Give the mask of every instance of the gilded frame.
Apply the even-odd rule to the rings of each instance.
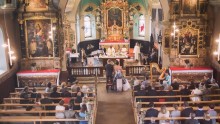
[[[184,57],[193,57],[198,56],[199,50],[199,30],[191,27],[187,27],[183,29],[182,29],[178,35],[178,52],[179,56]]]
[[[117,27],[123,27],[124,17],[123,17],[124,13],[123,13],[123,9],[119,8],[119,7],[111,7],[111,8],[107,9],[107,26],[109,29],[111,27],[114,25],[114,22],[113,21],[111,26],[109,26],[109,21],[111,20],[109,19],[109,14],[110,12],[109,11],[115,9],[115,11],[117,11],[120,10],[121,13],[120,13],[121,15],[119,17],[121,16],[121,21],[120,18],[116,18],[119,19],[119,20],[116,20],[116,25],[117,25]],[[117,24],[118,22],[120,20],[121,25],[119,25]],[[119,14],[119,13],[114,13],[114,16],[118,16],[116,14]],[[114,19],[113,20],[114,21]]]
[[[52,28],[53,21],[52,23],[52,18],[40,17],[37,17],[33,18],[26,18],[25,21],[25,30],[26,48],[26,52],[27,58],[43,58],[54,57],[54,45]],[[50,37],[51,36],[53,37]]]
[[[182,14],[185,16],[196,16],[197,12],[197,8],[198,0],[182,0],[181,4],[182,2]]]
[[[47,11],[48,9],[48,0],[25,0],[26,4],[28,4],[27,8],[26,6],[26,11]]]

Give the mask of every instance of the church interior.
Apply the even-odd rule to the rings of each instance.
[[[220,46],[220,0],[0,0],[0,107],[0,123],[5,124],[216,124],[220,123]]]

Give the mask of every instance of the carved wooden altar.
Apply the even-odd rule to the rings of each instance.
[[[103,16],[102,19],[103,19],[102,24],[102,37],[105,37],[107,41],[108,40],[113,41],[123,40],[124,36],[126,36],[128,33],[128,2],[123,0],[107,0],[101,4],[101,11]]]

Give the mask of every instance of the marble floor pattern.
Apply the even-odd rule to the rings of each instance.
[[[98,107],[96,120],[96,124],[135,124],[134,118],[131,101],[131,91],[119,92],[115,92],[111,91],[107,93],[105,87],[105,83],[99,83],[97,88],[98,100]]]

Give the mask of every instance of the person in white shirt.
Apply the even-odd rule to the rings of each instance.
[[[61,112],[56,112],[55,117],[59,119],[61,119],[65,118],[65,114],[64,113],[65,111],[64,102],[65,101],[61,100],[58,105],[57,105],[55,109],[56,111],[60,111]]]
[[[158,118],[168,118],[170,116],[170,112],[167,110],[165,105],[163,105],[162,104],[161,109],[158,115]],[[159,124],[163,124],[167,122],[166,120],[159,120]]]
[[[115,56],[115,50],[113,46],[112,48],[112,44],[107,50],[107,56]]]
[[[134,59],[138,61],[139,59],[140,51],[140,47],[138,43],[135,44],[137,45],[135,45],[133,53],[134,53]]]
[[[192,97],[191,96],[191,100],[195,102],[196,101],[201,101],[201,99],[200,95],[202,95],[202,91],[198,88],[199,86],[197,84],[194,90],[192,90],[191,95],[197,95]]]

